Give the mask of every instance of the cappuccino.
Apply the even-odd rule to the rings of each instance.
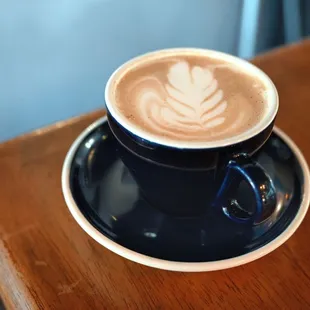
[[[213,57],[206,54],[180,52],[176,53],[158,52],[155,58],[153,54],[143,56],[138,60],[118,71],[109,88],[109,97],[113,99],[113,104],[118,113],[124,116],[131,125],[165,141],[188,141],[205,142],[226,139],[242,134],[258,124],[264,117],[268,109],[268,93],[264,84],[259,78],[232,62],[225,59]]]

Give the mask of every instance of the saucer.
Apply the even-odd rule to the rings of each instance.
[[[138,186],[119,156],[120,145],[111,133],[105,116],[84,130],[71,147],[65,159],[62,174],[62,187],[65,200],[71,213],[80,226],[95,240],[112,251],[130,260],[156,268],[178,271],[209,271],[230,268],[253,261],[271,252],[285,242],[296,230],[301,223],[307,211],[310,199],[309,188],[309,172],[307,164],[299,149],[287,135],[276,127],[270,138],[254,158],[267,172],[273,181],[277,194],[277,205],[273,214],[264,222],[254,225],[235,224],[223,215],[220,221],[206,216],[187,218],[179,218],[168,215],[148,203],[142,195]],[[240,186],[237,196],[250,203],[247,189]]]

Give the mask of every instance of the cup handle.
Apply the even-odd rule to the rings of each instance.
[[[230,160],[226,168],[224,178],[221,184],[215,200],[215,205],[221,208],[224,214],[233,221],[240,223],[257,223],[261,222],[270,216],[273,212],[276,206],[277,201],[276,196],[276,191],[273,183],[271,179],[262,167],[257,162],[246,156],[242,155]],[[255,199],[255,205],[251,207],[254,209],[252,210],[243,207],[234,196],[242,180],[245,181],[250,187],[253,192]]]

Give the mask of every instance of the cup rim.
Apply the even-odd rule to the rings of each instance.
[[[209,49],[193,48],[170,48],[166,49],[157,50],[140,55],[131,59],[120,66],[114,71],[106,83],[105,92],[105,101],[107,109],[113,118],[123,127],[134,135],[153,143],[163,146],[184,149],[207,149],[223,147],[236,144],[247,140],[257,135],[269,126],[274,120],[277,114],[279,106],[279,98],[277,90],[274,84],[267,74],[257,67],[249,62],[245,60],[229,54]],[[155,59],[167,55],[178,55],[176,54],[189,55],[196,54],[203,55],[218,59],[223,59],[231,63],[235,64],[243,70],[258,77],[261,82],[265,85],[268,93],[268,108],[266,113],[260,122],[246,131],[235,136],[212,141],[199,142],[195,141],[179,141],[155,135],[144,130],[130,122],[115,106],[115,101],[111,94],[111,90],[117,80],[124,74],[138,63]]]

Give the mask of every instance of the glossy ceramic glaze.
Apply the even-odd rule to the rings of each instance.
[[[170,215],[187,217],[203,215],[208,211],[210,217],[214,210],[213,206],[224,211],[223,214],[236,222],[252,222],[258,223],[266,219],[274,210],[276,206],[276,195],[274,186],[272,181],[262,166],[252,159],[251,155],[264,144],[272,132],[273,122],[259,134],[240,143],[218,148],[190,149],[180,149],[158,145],[135,137],[120,125],[108,114],[108,121],[111,131],[120,144],[118,150],[119,156],[138,185],[140,190],[150,204]],[[242,182],[244,187],[248,188],[249,194],[255,198],[249,203],[244,204],[235,194],[236,190]]]
[[[260,151],[255,154],[254,158],[266,171],[272,179],[277,195],[277,206],[272,215],[265,221],[257,225],[245,225],[236,223],[223,216],[218,216],[217,210],[199,217],[181,218],[168,215],[155,206],[148,203],[131,174],[120,158],[120,145],[111,133],[105,118],[95,123],[78,138],[69,152],[64,165],[62,180],[64,195],[71,212],[83,229],[99,242],[120,255],[144,264],[164,269],[188,271],[200,271],[226,268],[242,264],[262,256],[271,251],[290,237],[300,224],[308,207],[309,197],[309,178],[307,165],[299,151],[289,139],[277,129]],[[247,184],[241,182],[235,190],[235,196],[245,204],[252,204],[253,198]],[[195,204],[195,198],[191,203]]]

